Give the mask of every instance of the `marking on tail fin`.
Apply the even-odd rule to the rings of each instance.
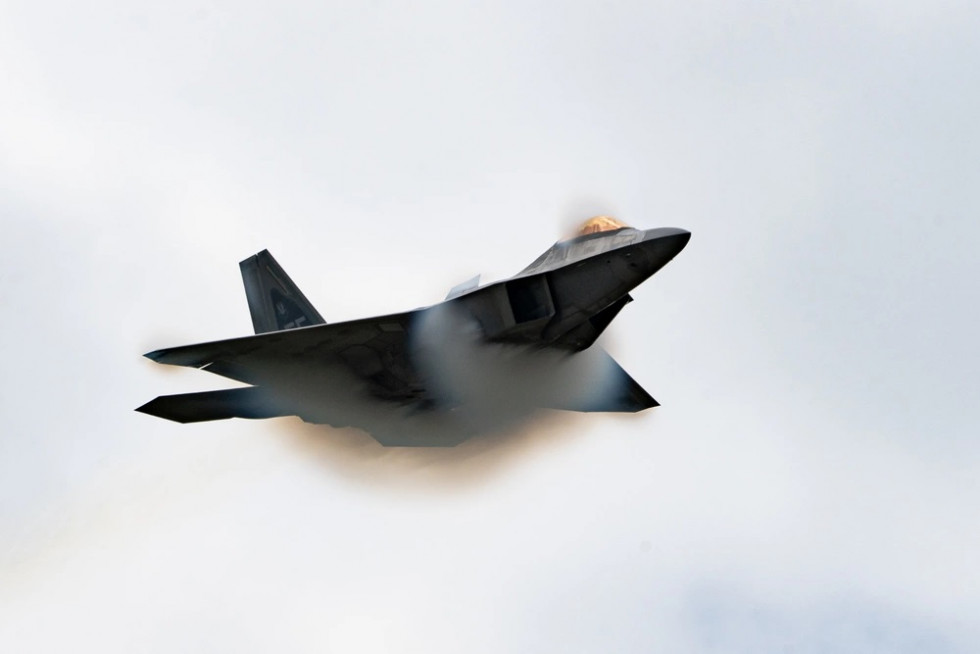
[[[264,250],[240,262],[240,267],[254,330],[257,334],[322,324],[326,322],[319,313],[281,267],[268,250]]]

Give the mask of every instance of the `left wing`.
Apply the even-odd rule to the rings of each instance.
[[[418,310],[372,318],[279,331],[231,339],[163,349],[149,352],[145,356],[159,363],[204,369],[213,373],[250,384],[261,384],[265,373],[271,371],[300,371],[333,364],[345,365],[356,377],[367,380],[377,396],[387,399],[415,399],[420,385],[407,355],[407,338]]]

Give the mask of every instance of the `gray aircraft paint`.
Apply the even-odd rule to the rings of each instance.
[[[145,356],[160,363],[199,368],[247,384],[251,387],[157,397],[136,410],[184,423],[231,418],[261,418],[296,415],[309,422],[362,427],[385,445],[451,445],[499,425],[484,419],[480,396],[495,395],[495,413],[512,413],[499,423],[511,422],[542,408],[595,412],[638,412],[659,404],[594,342],[631,298],[629,292],[660,269],[686,246],[691,233],[675,228],[640,230],[620,226],[556,243],[516,276],[481,287],[476,277],[453,288],[443,303],[408,312],[328,325],[267,250],[240,262],[241,270],[256,336],[156,350]],[[398,420],[413,421],[419,412],[438,422],[421,429],[398,429]],[[590,376],[600,380],[583,390],[569,379]],[[520,377],[520,392],[497,390]],[[481,373],[456,375],[451,372],[469,364]],[[464,382],[481,376],[497,381],[489,386]],[[380,423],[374,418],[379,412],[391,418]],[[455,341],[458,351],[447,354]],[[579,353],[592,349],[589,358]]]

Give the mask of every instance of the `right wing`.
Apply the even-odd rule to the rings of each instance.
[[[617,412],[634,413],[659,406],[658,402],[644,389],[606,352],[597,346],[592,346],[598,349],[608,368],[608,379],[590,396],[577,398],[569,401],[557,402],[548,408],[582,412]]]

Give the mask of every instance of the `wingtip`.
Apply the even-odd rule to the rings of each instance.
[[[135,412],[137,412],[156,417],[163,417],[155,409],[159,404],[160,397],[158,397],[134,409]]]
[[[650,409],[655,408],[660,406],[660,403],[643,390],[641,386],[639,389],[643,393],[634,393],[631,398],[632,402],[631,405],[632,412],[636,413]]]
[[[142,355],[147,358],[156,362],[160,361],[164,354],[164,350],[155,350]]]
[[[181,424],[185,424],[189,421],[181,419],[181,416],[168,409],[168,396],[159,396],[135,409],[134,411],[155,417],[164,419]]]

